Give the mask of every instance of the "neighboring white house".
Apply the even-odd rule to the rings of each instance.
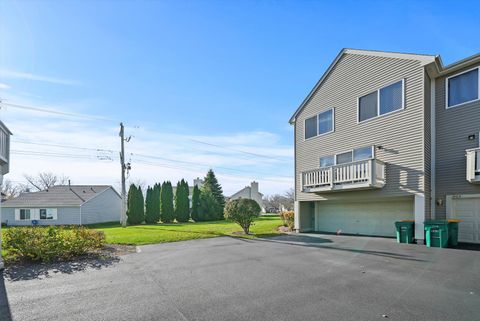
[[[0,120],[0,187],[3,182],[3,176],[9,172],[10,148],[10,137],[12,134],[6,126]],[[3,269],[3,263],[1,255],[0,256],[0,270]],[[0,252],[1,254],[1,225],[0,227]],[[1,209],[1,204],[0,206],[0,223],[1,221],[2,214]]]
[[[120,222],[122,204],[120,195],[111,186],[103,185],[58,185],[42,191],[22,193],[17,197],[6,201],[2,203],[3,210],[1,222],[10,225],[81,225],[108,222]]]
[[[250,186],[247,186],[227,198],[229,200],[233,200],[241,198],[250,199],[255,200],[260,206],[262,210],[262,212],[265,212],[265,207],[264,209],[262,198],[263,200],[263,194],[259,192],[259,186],[258,182],[254,181],[252,181]]]

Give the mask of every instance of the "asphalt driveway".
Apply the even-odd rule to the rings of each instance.
[[[288,236],[251,240],[224,238],[207,239],[141,247],[141,252],[122,256],[116,260],[96,264],[68,265],[48,271],[43,267],[6,272],[4,283],[0,282],[0,320],[7,320],[216,320],[474,320],[480,320],[480,251],[427,248],[423,246],[398,244],[393,239],[321,235]]]

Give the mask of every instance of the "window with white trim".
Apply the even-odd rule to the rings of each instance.
[[[369,147],[358,148],[353,150],[353,161],[358,161],[362,160],[369,159],[373,158],[373,150],[372,146],[367,146]]]
[[[56,219],[56,210],[54,209],[50,209],[42,208],[40,209],[39,210],[39,219],[44,220],[52,220]]]
[[[322,168],[331,166],[335,165],[335,157],[334,155],[330,155],[328,156],[320,157],[320,168]]]
[[[304,129],[304,135],[305,139],[308,139],[317,136],[329,133],[334,131],[334,109],[332,108],[314,116],[310,117],[305,120]]]
[[[19,212],[19,220],[31,220],[31,210],[29,209],[20,209]]]
[[[404,109],[404,80],[402,80],[381,88],[371,93],[359,98],[358,103],[358,122],[360,122],[399,110]]]
[[[459,105],[478,100],[480,87],[479,86],[479,68],[475,68],[475,69],[464,72],[460,74],[449,77],[446,79],[447,85],[447,108],[453,107]]]
[[[348,151],[350,152],[347,152],[339,154],[336,155],[336,164],[341,164],[348,163],[352,162],[352,151]]]

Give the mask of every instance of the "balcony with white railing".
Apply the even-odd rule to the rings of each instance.
[[[301,173],[302,188],[303,192],[325,192],[345,190],[365,189],[382,188],[385,184],[385,165],[382,161],[375,159],[367,159],[338,165],[306,171]]]
[[[480,147],[478,148],[470,149],[466,150],[466,179],[471,183],[476,184],[480,184]]]

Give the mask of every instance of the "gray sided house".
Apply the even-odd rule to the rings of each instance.
[[[10,162],[10,137],[12,134],[8,128],[4,124],[1,120],[0,122],[0,185],[4,184],[3,183],[3,176],[9,172]],[[4,268],[1,254],[0,256],[0,270]],[[1,252],[1,225],[0,223],[0,254]],[[0,218],[2,217],[2,213],[1,204],[0,205]]]
[[[13,199],[8,200],[2,203],[2,222],[10,226],[17,225],[83,225],[107,222],[119,222],[121,218],[121,213],[122,203],[120,195],[110,186],[96,185],[62,185],[55,186],[43,191],[23,193],[19,196]]]
[[[480,151],[479,146],[480,118],[480,55],[476,55],[444,67],[439,56],[348,49],[343,49],[291,118],[289,122],[295,126],[295,226],[298,231],[318,231],[338,233],[385,236],[395,236],[394,222],[400,220],[415,220],[415,237],[420,241],[424,240],[423,221],[430,219],[457,218],[463,220],[460,227],[459,241],[480,243]]]

